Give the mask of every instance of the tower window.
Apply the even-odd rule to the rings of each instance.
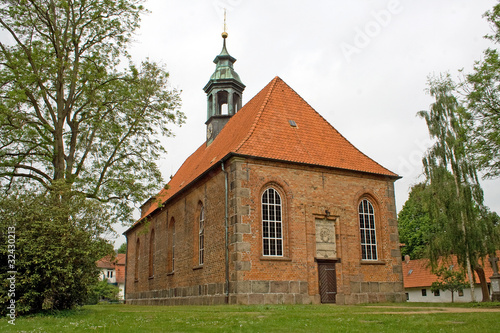
[[[228,115],[229,113],[228,108],[228,104],[226,103],[227,104],[222,104],[221,107],[220,112],[221,110],[221,115]]]
[[[219,115],[227,115],[229,114],[228,101],[228,92],[223,90],[224,91],[221,91],[217,92],[217,110],[216,114]]]
[[[241,96],[235,93],[233,95],[233,99],[234,109],[233,107],[234,113],[238,112],[241,107]]]

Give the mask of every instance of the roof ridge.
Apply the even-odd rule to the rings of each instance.
[[[260,108],[250,129],[248,133],[248,134],[234,150],[236,152],[243,146],[245,142],[247,142],[252,135],[262,114],[264,109],[268,102],[271,94],[278,80],[282,80],[277,76],[275,76],[275,77],[271,83],[271,85],[267,94]]]

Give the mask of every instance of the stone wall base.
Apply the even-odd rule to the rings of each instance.
[[[398,303],[406,301],[406,296],[404,292],[383,293],[379,292],[373,292],[371,293],[355,293],[348,295],[338,294],[336,298],[336,304],[341,305],[350,305],[368,303]]]
[[[308,295],[308,283],[304,281],[241,281],[239,282],[231,282],[229,288],[229,296],[225,292],[224,283],[173,288],[165,290],[161,290],[132,293],[126,293],[126,303],[136,305],[211,305],[230,304],[245,305],[268,304],[321,304],[320,295]],[[366,282],[358,283],[352,282],[351,286],[352,294],[337,293],[336,304],[341,305],[346,305],[368,303],[399,302],[405,302],[406,296],[401,283],[384,283]]]
[[[126,293],[126,303],[138,305],[206,305],[229,304],[238,304],[242,305],[253,304],[312,304],[319,303],[317,297],[308,295],[308,284],[304,281],[242,281],[240,282],[231,282],[229,288],[229,295],[226,295],[223,283],[185,287],[180,287],[164,290],[160,290],[131,293]]]

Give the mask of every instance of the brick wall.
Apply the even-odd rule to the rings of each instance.
[[[229,297],[227,302],[241,304],[284,303],[320,303],[316,251],[315,219],[327,219],[335,224],[335,232],[337,256],[340,262],[336,264],[337,290],[337,304],[404,300],[403,285],[393,185],[393,179],[345,171],[243,158],[233,158],[227,162],[229,197]],[[128,302],[139,304],[219,304],[225,302],[224,199],[224,174],[219,168],[153,216],[149,222],[130,231],[127,236],[128,241],[127,296]],[[275,188],[283,199],[284,256],[280,258],[263,257],[260,197],[269,185]],[[368,198],[375,208],[378,258],[376,262],[362,262],[357,207],[362,198]],[[203,267],[196,266],[197,228],[199,203],[204,203],[206,215],[206,257]],[[168,271],[168,255],[167,224],[174,217],[176,226],[175,269],[173,273]],[[149,231],[155,229],[155,273],[153,278],[148,277]],[[134,282],[135,248],[137,236],[140,240],[139,279]]]

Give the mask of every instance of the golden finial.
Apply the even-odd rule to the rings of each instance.
[[[221,34],[224,39],[228,37],[228,34],[226,30],[227,26],[226,28],[226,10],[224,7],[224,30],[222,34]]]

